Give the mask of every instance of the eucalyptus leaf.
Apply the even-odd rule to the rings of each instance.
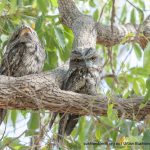
[[[143,60],[144,68],[150,68],[150,44],[149,42],[144,51],[144,59]]]
[[[32,112],[29,120],[27,124],[28,129],[31,130],[35,130],[39,128],[40,122],[40,114],[35,112]]]

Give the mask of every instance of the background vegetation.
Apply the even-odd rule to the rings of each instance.
[[[7,41],[16,28],[22,24],[27,24],[36,30],[37,33],[45,48],[47,54],[47,58],[45,62],[44,71],[51,70],[64,63],[68,60],[71,52],[73,39],[73,34],[71,30],[65,26],[61,24],[61,19],[58,10],[57,0],[0,0],[0,53],[2,57],[6,47]],[[99,87],[100,94],[106,95],[111,99],[112,95],[116,95],[122,97],[141,96],[145,96],[145,103],[141,104],[141,108],[144,107],[150,96],[150,86],[148,77],[150,73],[149,67],[150,53],[150,45],[143,51],[139,45],[133,43],[123,44],[126,39],[119,45],[117,45],[109,49],[101,45],[97,45],[97,49],[99,52],[101,60],[101,66],[103,67],[102,78]],[[65,146],[69,149],[103,149],[107,148],[124,149],[150,149],[150,146],[136,145],[129,146],[102,145],[84,145],[84,142],[117,142],[121,143],[126,142],[150,142],[150,123],[149,119],[150,117],[141,122],[124,119],[122,115],[121,119],[117,117],[117,111],[112,109],[113,105],[111,103],[108,107],[107,116],[95,117],[81,117],[77,127],[75,128],[70,137],[65,138]],[[34,148],[34,143],[35,145],[38,138],[42,149],[43,150],[55,148],[54,144],[56,141],[58,122],[54,125],[52,131],[49,131],[48,126],[50,118],[50,112],[41,110],[37,112],[27,111],[10,110],[5,121],[0,128],[0,149],[4,149],[21,150],[30,148]],[[124,24],[129,22],[134,24],[138,24],[142,23],[144,19],[150,12],[150,6],[148,1],[138,0],[121,0],[115,2],[115,8],[116,10],[114,22],[117,24]],[[107,25],[111,25],[111,20],[112,0],[104,1],[106,0],[76,0],[76,4],[80,10],[85,14],[92,15],[95,20]],[[133,111],[133,117],[136,121],[136,117]]]

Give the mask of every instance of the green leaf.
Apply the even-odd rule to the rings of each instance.
[[[107,113],[108,118],[111,119],[113,111],[113,104],[109,104],[108,106]]]
[[[148,90],[145,96],[143,101],[141,102],[145,104],[150,100],[150,91]]]
[[[39,32],[41,31],[41,27],[44,19],[44,15],[42,15],[38,17],[35,25],[35,30]]]
[[[139,3],[141,8],[144,9],[145,9],[145,4],[143,0],[138,0]]]
[[[142,24],[144,20],[144,14],[140,12],[138,12],[139,20],[141,22],[138,22]]]
[[[48,60],[50,68],[51,69],[53,69],[57,67],[58,57],[56,53],[56,51],[49,51],[48,54],[48,58],[49,62]]]
[[[26,117],[28,113],[28,111],[22,110],[20,112],[23,117],[26,118]]]
[[[50,31],[46,33],[45,32],[46,46],[47,47],[46,51],[53,51],[57,48],[59,47],[57,42],[56,37],[55,35],[53,26],[49,27],[46,29]]]
[[[17,139],[10,137],[5,137],[3,140],[3,145],[0,145],[0,150],[1,149],[2,149],[1,147],[3,147],[3,150],[4,148],[3,146],[5,145],[5,147],[8,145],[9,145],[9,149],[16,150],[24,150],[29,149],[29,146],[23,145],[20,140],[16,138]]]
[[[146,84],[147,92],[144,98],[143,104],[144,103],[145,103],[149,101],[150,99],[150,74],[147,80],[146,79]]]
[[[144,150],[150,150],[150,134],[150,129],[149,129],[145,131],[144,134],[142,141],[144,143],[149,143],[149,144],[147,144],[143,145]]]
[[[127,9],[127,8],[126,4],[125,4],[122,10],[120,19],[122,23],[124,23],[126,19]]]
[[[136,21],[135,14],[135,10],[133,9],[132,8],[130,21],[131,21],[134,25]]]
[[[65,39],[64,32],[63,34],[62,29],[58,28],[54,28],[54,30],[58,44],[56,45],[58,45],[59,55],[61,59],[61,60],[66,61],[70,55],[71,49],[70,47],[70,43],[69,42],[73,43],[70,41],[73,39],[69,39],[71,40],[67,43],[69,44],[66,44]],[[68,42],[68,39],[67,40]]]
[[[85,128],[86,124],[86,122],[85,117],[81,117],[83,118],[80,118],[78,130],[79,129],[78,133],[79,135],[79,140],[81,144],[83,144],[85,139],[85,133],[83,129]]]
[[[65,43],[69,43],[67,45],[68,49],[69,47],[71,52],[73,40],[74,39],[74,35],[72,31],[72,29],[71,31],[68,27],[64,26],[64,35],[66,39],[67,37],[68,42]]]
[[[64,35],[61,29],[59,28],[54,28],[55,34],[58,41],[61,47],[64,48],[65,46],[65,40]]]
[[[15,127],[17,118],[17,114],[18,114],[17,110],[12,110],[11,113],[11,120],[13,124],[14,129]]]
[[[147,104],[143,103],[141,103],[139,107],[139,109],[144,109],[142,108],[146,107]]]
[[[139,95],[139,89],[136,79],[133,81],[133,89],[136,95]]]
[[[150,42],[149,42],[144,51],[144,57],[143,61],[144,67],[145,69],[145,67],[150,68]]]
[[[0,2],[0,15],[3,11],[5,6],[5,3],[4,2]]]
[[[47,11],[47,1],[43,0],[37,0],[37,3],[39,7],[42,11],[44,13],[48,12]]]
[[[101,138],[101,134],[100,125],[98,125],[97,124],[96,129],[95,135],[97,140],[99,141]]]
[[[114,127],[113,123],[112,122],[109,118],[103,116],[102,115],[100,119],[103,124],[107,126],[105,127],[109,126],[107,127]]]
[[[146,87],[149,91],[150,90],[150,75],[146,81]]]
[[[52,6],[54,7],[58,7],[58,5],[57,0],[51,0]]]
[[[35,136],[39,134],[39,132],[34,130],[27,130],[25,133],[25,135],[26,137],[31,136]]]
[[[14,12],[14,10],[15,12],[17,8],[17,4],[16,0],[11,0],[10,3],[11,7],[10,12],[10,14]]]
[[[23,5],[23,0],[17,0],[17,5],[20,7],[24,6]]]
[[[113,121],[117,120],[117,111],[114,109],[113,108],[114,105],[113,104],[109,104],[108,107],[107,111],[107,115],[110,120],[115,120]]]
[[[67,149],[70,150],[84,150],[85,149],[83,144],[82,143],[83,146],[81,148],[81,144],[77,141],[68,142],[67,140],[63,140],[66,142],[64,142],[66,146],[67,144]],[[65,150],[62,148],[60,148],[60,150]]]
[[[147,67],[141,68],[143,67],[135,67],[128,69],[132,72],[130,73],[136,75],[142,75],[140,76],[147,77],[150,73],[150,69]]]
[[[142,140],[141,136],[137,136],[133,135],[135,136],[130,135],[127,139],[127,141],[135,143],[136,142],[137,142],[141,143],[142,141]],[[138,129],[137,128],[133,128],[137,130],[138,133]],[[136,134],[137,134],[137,133],[136,132]]]
[[[98,21],[99,17],[99,10],[97,8],[93,15],[95,21]]]
[[[89,3],[89,4],[91,7],[95,7],[96,5],[94,2],[94,0],[90,0]]]
[[[134,51],[138,59],[141,59],[142,55],[142,51],[140,47],[136,44],[134,44],[133,47],[134,47]]]
[[[112,87],[113,81],[114,80],[110,77],[107,77],[105,80],[108,86],[111,87]]]
[[[137,80],[140,92],[142,95],[145,94],[146,90],[146,84],[144,79],[140,77],[137,79]]]
[[[31,130],[35,130],[39,128],[40,122],[40,114],[36,112],[33,112],[32,111],[31,116],[27,124],[28,129]]]

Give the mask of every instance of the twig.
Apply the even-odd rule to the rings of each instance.
[[[0,142],[4,137],[5,133],[6,133],[7,121],[8,118],[6,118],[6,122],[4,131],[0,139]]]
[[[113,25],[115,21],[114,19],[115,15],[115,0],[112,0],[113,3],[112,6],[111,19],[111,29],[113,35]]]
[[[103,13],[104,9],[108,2],[106,2],[103,6],[99,16],[98,23],[99,23]]]
[[[21,133],[21,134],[10,141],[1,147],[0,148],[1,150],[5,148],[5,147],[10,145],[10,144],[22,136],[26,131],[25,129],[25,131]]]
[[[106,75],[101,77],[101,80],[103,80],[103,79],[108,77],[115,78],[116,78],[116,75],[112,74],[108,74]]]

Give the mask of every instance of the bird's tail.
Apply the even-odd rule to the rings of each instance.
[[[52,112],[52,117],[49,124],[49,128],[51,129],[51,127],[52,127],[55,120],[58,114],[59,113],[54,112],[53,114]]]
[[[58,133],[58,141],[59,143],[62,142],[65,134],[68,136],[70,135],[73,130],[79,119],[79,115],[64,114],[60,114],[60,119]]]

